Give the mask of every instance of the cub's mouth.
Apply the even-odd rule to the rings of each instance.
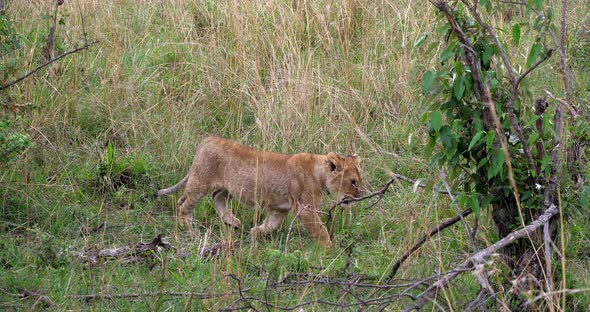
[[[339,202],[344,205],[348,205],[352,203],[353,203],[356,198],[357,197],[355,197],[351,195],[345,194],[347,195],[342,195],[338,201]]]

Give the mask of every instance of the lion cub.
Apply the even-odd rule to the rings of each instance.
[[[184,195],[178,200],[178,222],[192,232],[192,216],[194,208],[198,201],[208,193],[212,193],[215,208],[222,221],[231,226],[240,227],[242,222],[235,217],[227,204],[231,198],[267,209],[267,216],[261,224],[252,228],[251,233],[253,239],[263,234],[275,231],[291,209],[310,233],[311,237],[317,240],[322,247],[329,247],[332,243],[328,233],[318,214],[323,193],[327,191],[333,195],[338,202],[346,198],[361,197],[363,193],[359,157],[355,155],[342,157],[334,153],[320,155],[303,153],[290,155],[254,150],[241,145],[236,142],[218,137],[207,137],[199,145],[191,168],[187,176],[174,186],[157,191],[156,196],[168,195],[178,191],[181,187],[185,185]]]

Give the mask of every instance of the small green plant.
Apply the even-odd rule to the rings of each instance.
[[[310,266],[307,259],[300,250],[295,250],[289,253],[285,254],[282,250],[274,249],[270,249],[265,251],[264,257],[266,262],[276,269],[274,269],[275,278],[279,279],[283,278],[287,275],[294,272],[305,272]]]
[[[16,131],[11,127],[11,122],[6,120],[0,120],[0,166],[7,164],[12,161],[20,154],[25,150],[31,145],[31,139],[28,134]]]
[[[2,10],[0,13],[0,73],[2,73],[0,77],[0,85],[4,85],[9,78],[16,76],[17,72],[17,64],[16,59],[11,53],[20,47],[20,42],[19,37],[13,27],[11,22]]]
[[[151,179],[148,174],[149,168],[148,164],[143,157],[134,158],[130,157],[126,157],[118,158],[115,148],[109,143],[104,155],[100,159],[98,166],[86,173],[87,187],[94,192],[101,194],[109,193],[122,200],[127,197],[123,195],[128,190],[132,190],[149,183]]]

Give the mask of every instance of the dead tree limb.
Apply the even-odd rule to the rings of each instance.
[[[478,265],[484,265],[485,259],[495,253],[499,250],[511,244],[517,240],[531,235],[534,232],[540,227],[548,222],[552,217],[558,213],[558,207],[552,204],[548,209],[533,222],[521,229],[513,232],[504,238],[492,245],[484,249],[470,257],[432,285],[427,289],[416,297],[416,301],[409,305],[404,307],[403,311],[420,310],[425,304],[429,302],[438,291],[445,287],[462,272],[474,270]]]
[[[38,66],[34,69],[28,73],[18,78],[11,82],[4,85],[0,86],[0,91],[12,86],[25,79],[32,75],[43,68],[69,55],[77,53],[83,50],[87,50],[91,46],[97,44],[99,40],[84,44],[83,46],[70,51],[64,53]]]
[[[45,58],[46,60],[50,60],[54,58],[55,50],[55,32],[56,28],[58,11],[58,7],[64,3],[64,0],[55,0],[53,8],[53,13],[52,17],[49,21],[49,32],[46,45],[44,52]]]
[[[23,288],[19,288],[18,298],[22,300],[25,299],[29,298],[36,299],[35,307],[38,303],[40,303],[44,304],[48,307],[53,307],[57,306],[56,303],[47,296],[41,293],[34,292]]]
[[[171,250],[172,248],[169,243],[162,240],[162,234],[158,234],[150,243],[137,243],[134,247],[127,246],[116,248],[107,248],[98,250],[94,249],[90,249],[85,253],[80,253],[76,254],[80,261],[90,264],[96,264],[106,259],[121,259],[122,263],[136,262],[151,257],[153,253],[163,249],[166,250]]]
[[[187,297],[192,296],[201,299],[207,299],[216,298],[233,295],[237,294],[237,292],[219,293],[208,293],[186,292],[152,292],[148,293],[134,293],[112,294],[105,293],[80,295],[67,295],[68,298],[73,298],[88,301],[98,300],[109,299],[109,300],[122,298],[127,299],[154,297],[164,296],[173,297]]]

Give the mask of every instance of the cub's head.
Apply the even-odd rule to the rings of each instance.
[[[357,155],[347,156],[343,157],[332,152],[327,155],[326,166],[327,177],[326,180],[326,185],[329,192],[334,195],[336,200],[339,201],[349,198],[355,198],[362,197],[363,193],[362,184],[362,179],[360,171],[360,159]]]

